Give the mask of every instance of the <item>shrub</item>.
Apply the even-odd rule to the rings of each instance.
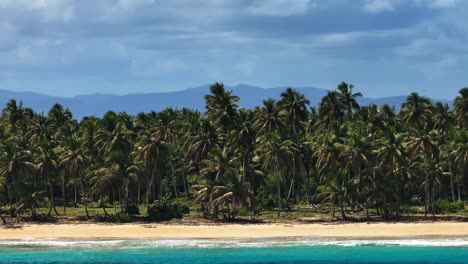
[[[96,219],[100,222],[121,223],[128,223],[132,221],[132,220],[131,216],[122,214],[123,213],[115,213],[117,214],[109,215],[98,215]]]
[[[170,204],[166,203],[160,204],[155,204],[151,205],[148,209],[148,217],[151,219],[159,221],[163,221],[170,220],[176,218],[182,218],[183,214],[185,214],[189,213],[189,209],[187,205],[183,204],[179,204],[179,211],[177,203],[174,202]]]
[[[457,202],[451,202],[446,199],[438,199],[440,200],[436,200],[434,205],[435,211],[435,213],[455,213],[459,211],[464,209],[464,203],[463,201]]]
[[[138,205],[134,204],[129,204],[127,207],[127,213],[130,215],[136,215],[140,214]]]

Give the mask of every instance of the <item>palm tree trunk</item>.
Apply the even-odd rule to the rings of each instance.
[[[63,214],[66,215],[66,201],[65,184],[65,173],[62,173],[63,177],[62,175],[62,194],[63,210]]]
[[[152,171],[150,181],[147,188],[146,193],[145,204],[146,202],[147,211],[149,208],[149,201],[151,193],[151,190],[154,185],[154,179],[156,168],[156,166],[154,166]]]
[[[454,202],[456,201],[455,198],[455,193],[454,189],[453,176],[451,172],[450,175],[450,186],[452,198],[453,203]]]
[[[177,186],[177,182],[176,177],[174,171],[174,167],[172,163],[172,161],[170,167],[171,173],[171,177],[173,184],[174,193],[176,201],[177,207],[177,213],[180,214],[180,206],[178,197]]]
[[[74,182],[74,205],[75,209],[77,207],[78,199],[77,188],[76,177],[75,175]]]
[[[109,216],[108,211],[107,213],[106,208],[104,202],[103,196],[101,196],[100,203],[104,213],[106,217]]]
[[[461,200],[460,184],[459,181],[459,175],[457,172],[456,176],[457,190],[458,198],[458,202],[462,201]]]
[[[80,180],[80,184],[82,195],[82,200],[85,210],[87,220],[88,218],[89,220],[89,215],[87,207],[87,196],[86,198],[83,182],[81,174],[79,178]]]
[[[139,208],[141,196],[141,187],[138,181],[137,186],[137,205]]]
[[[124,215],[124,211],[121,195],[121,191],[119,187],[117,194],[118,194],[118,199],[122,215],[123,213]]]
[[[184,190],[185,196],[188,200],[188,193],[186,181],[185,171],[185,167],[183,167],[182,170],[182,176]]]
[[[344,204],[343,200],[340,200],[340,206],[342,217],[343,220],[347,219],[345,211]]]
[[[50,217],[52,212],[52,209],[54,209],[56,214],[58,215],[57,211],[55,209],[55,203],[53,189],[52,183],[49,175],[47,178],[47,180],[49,188],[50,197],[51,201],[49,209],[47,216]]]
[[[276,173],[276,177],[277,193],[277,199],[278,205],[277,212],[277,216],[280,217],[280,214],[282,210],[281,195],[281,191],[280,180],[279,173]]]
[[[245,163],[245,154],[243,150],[242,152],[242,167],[243,171],[242,178],[242,182],[244,183],[246,179],[244,178],[246,178]]]

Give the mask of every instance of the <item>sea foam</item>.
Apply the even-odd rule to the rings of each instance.
[[[114,240],[100,239],[102,240],[78,239],[32,239],[10,240],[0,240],[0,247],[24,247],[47,248],[68,248],[72,249],[77,248],[91,249],[140,248],[253,248],[276,247],[299,246],[338,246],[343,247],[376,246],[433,247],[468,247],[468,237],[421,238],[378,239],[358,238],[334,238],[312,237],[289,237],[287,238],[272,238],[250,239],[156,239],[128,240],[124,239]]]

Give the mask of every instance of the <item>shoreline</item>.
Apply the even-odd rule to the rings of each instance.
[[[363,239],[392,238],[443,237],[468,237],[468,222],[433,222],[431,223],[343,223],[335,224],[303,223],[282,224],[278,223],[268,224],[246,224],[242,225],[236,224],[208,225],[160,224],[151,223],[111,224],[90,223],[64,224],[24,224],[13,227],[0,227],[0,240],[27,239],[157,239],[258,239],[300,237],[337,238],[359,238]]]

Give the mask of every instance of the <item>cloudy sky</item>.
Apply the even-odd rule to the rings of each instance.
[[[263,87],[286,86],[310,86],[332,89],[341,81],[351,82],[366,95],[372,97],[407,94],[412,91],[439,98],[453,98],[460,88],[468,85],[468,1],[460,0],[207,0],[0,0],[0,89],[31,91],[64,96],[92,93],[127,93],[177,90],[220,81],[230,85],[246,83]]]

